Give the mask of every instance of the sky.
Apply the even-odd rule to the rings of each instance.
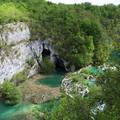
[[[80,3],[89,2],[93,4],[94,5],[101,5],[108,4],[112,3],[116,5],[120,4],[120,0],[46,0],[49,1],[56,3],[62,3],[69,4]]]

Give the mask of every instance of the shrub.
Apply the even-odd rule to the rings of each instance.
[[[75,82],[83,82],[81,83],[85,82],[85,79],[83,75],[81,74],[76,74],[72,76],[71,77],[72,81]]]
[[[55,68],[55,67],[54,63],[49,60],[48,58],[44,58],[42,65],[42,73],[46,74],[47,72],[47,74],[50,73],[54,72]]]
[[[8,82],[4,82],[1,86],[1,90],[2,96],[4,99],[6,104],[13,105],[19,103],[21,99],[21,94],[19,90],[17,88],[13,83],[6,81]]]
[[[27,81],[27,72],[26,71],[28,70],[22,70],[24,71],[20,72],[13,77],[11,81],[15,81],[13,82],[17,84],[15,85],[19,85],[19,83],[21,83],[25,81],[26,79]]]
[[[29,59],[25,62],[31,67],[35,64],[35,63],[33,59]]]

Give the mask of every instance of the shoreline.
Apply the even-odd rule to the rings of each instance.
[[[60,90],[60,88],[59,87],[55,87],[55,88],[47,86],[48,85],[37,84],[34,82],[41,79],[41,81],[43,77],[44,79],[44,76],[42,75],[36,74],[38,75],[36,75],[31,78],[27,80],[18,87],[22,93],[23,97],[22,101],[23,100],[25,102],[30,102],[34,104],[36,104],[46,102],[61,95]]]

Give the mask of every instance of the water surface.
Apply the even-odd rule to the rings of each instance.
[[[63,78],[64,78],[64,73],[62,72],[56,72],[50,75],[45,76],[41,79],[36,81],[37,84],[48,85],[46,86],[53,87],[59,87]]]
[[[59,104],[59,100],[51,100],[53,101],[46,102],[39,104],[35,105],[30,103],[23,103],[13,106],[6,105],[2,102],[0,102],[0,120],[14,120],[12,119],[18,120],[22,120],[22,116],[27,113],[29,114],[29,112],[30,112],[34,109],[32,108],[36,108],[38,109],[42,112],[50,112],[56,108]]]
[[[55,100],[55,101],[46,102],[41,104],[35,105],[34,105],[30,103],[21,103],[14,106],[5,105],[1,100],[0,103],[0,120],[13,120],[12,118],[15,116],[19,116],[21,113],[21,115],[25,113],[29,113],[27,112],[32,111],[33,107],[35,107],[35,106],[39,108],[42,112],[47,111],[51,111],[52,109],[53,108],[58,105],[58,101]],[[46,85],[52,87],[59,87],[64,76],[64,73],[62,72],[57,72],[53,73],[54,74],[43,76],[45,77],[40,80],[35,81],[37,82],[35,83],[40,84]]]
[[[12,117],[22,114],[23,114],[31,110],[32,110],[33,104],[27,103],[22,103],[12,106],[11,106],[4,104],[1,100],[0,102],[0,120],[7,120],[12,119]]]

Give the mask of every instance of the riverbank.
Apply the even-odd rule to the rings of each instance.
[[[44,111],[52,109],[50,108],[56,105],[57,103],[53,101],[53,100],[61,95],[59,88],[60,87],[50,87],[46,85],[38,84],[35,82],[38,81],[42,80],[47,76],[43,75],[40,75],[38,74],[33,77],[27,80],[18,86],[19,89],[22,93],[22,99],[21,103],[18,104],[14,106],[5,105],[1,100],[0,103],[0,120],[7,120],[9,118],[11,120],[18,120],[19,118],[23,120],[25,119],[29,120],[33,120],[34,114],[33,115],[35,109],[35,112],[37,108],[41,110],[40,111],[44,112]],[[40,115],[41,116],[42,112]],[[49,101],[51,102],[48,102]]]
[[[48,101],[59,96],[60,96],[60,92],[59,87],[57,87],[53,88],[45,85],[40,84],[36,84],[37,79],[38,80],[42,80],[45,76],[41,75],[35,75],[35,76],[24,82],[24,83],[19,86],[20,91],[22,91],[23,97],[23,101],[26,102],[30,102],[36,104]]]

